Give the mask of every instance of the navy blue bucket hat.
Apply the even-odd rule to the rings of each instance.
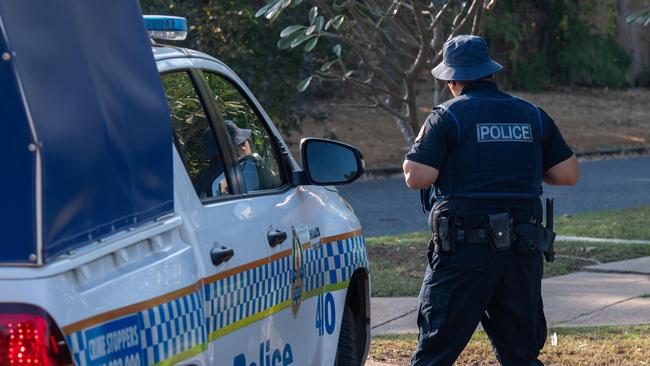
[[[240,145],[241,144],[248,139],[249,139],[253,131],[249,129],[239,128],[232,120],[225,120],[226,127],[231,137],[232,142],[236,145]]]
[[[504,67],[492,59],[489,54],[487,44],[483,38],[472,35],[459,35],[445,42],[443,49],[443,60],[440,64],[433,68],[431,72],[434,77],[441,80],[465,81],[476,80],[501,70]]]

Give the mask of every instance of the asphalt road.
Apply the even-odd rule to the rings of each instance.
[[[580,213],[612,208],[622,208],[643,205],[650,205],[650,157],[593,161],[581,163],[581,179],[577,185],[572,187],[561,187],[544,185],[544,196],[555,198],[555,215]],[[366,236],[392,235],[417,231],[428,230],[426,223],[426,216],[420,208],[418,191],[412,191],[407,188],[401,176],[387,178],[358,181],[350,185],[339,187],[339,191],[352,205],[361,221]]]

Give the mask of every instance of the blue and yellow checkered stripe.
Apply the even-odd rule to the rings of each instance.
[[[144,350],[143,355],[144,364],[151,365],[186,351],[196,345],[205,343],[207,338],[206,330],[204,326],[205,318],[204,308],[198,292],[189,295],[149,309],[138,313],[142,318],[142,327],[140,331],[140,338],[141,346]]]
[[[187,351],[195,345],[199,345],[205,343],[207,339],[206,329],[203,325],[205,320],[203,301],[199,293],[195,292],[138,312],[134,315],[127,316],[133,320],[130,326],[137,326],[139,346],[137,352],[141,364],[153,365],[173,356]],[[103,364],[101,356],[94,360],[94,353],[102,353],[98,351],[91,352],[89,345],[92,339],[87,330],[83,330],[66,336],[76,364],[81,366]],[[110,325],[123,319],[119,318],[92,328],[102,327],[101,332],[106,334],[122,330]]]
[[[290,253],[271,261],[200,286],[197,290],[186,295],[137,312],[139,334],[141,363],[146,365],[165,364],[175,362],[205,350],[208,342],[290,306],[292,257]],[[327,290],[345,287],[356,269],[369,267],[363,236],[357,235],[314,246],[307,245],[304,252],[305,298]],[[69,334],[67,338],[76,363],[83,366],[95,365],[87,349],[89,340],[84,335],[86,328]],[[111,320],[98,326],[106,326],[109,332]]]

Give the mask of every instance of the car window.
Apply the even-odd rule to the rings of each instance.
[[[187,72],[175,72],[161,75],[161,77],[171,113],[175,143],[179,152],[183,159],[186,170],[200,199],[206,199],[233,194],[225,176],[224,161],[216,140],[214,132],[209,122],[194,85]]]
[[[280,170],[277,148],[267,129],[247,98],[228,80],[216,73],[204,72],[208,85],[214,96],[217,109],[222,116],[228,130],[230,139],[237,153],[242,174],[248,192],[272,189],[283,186],[284,182]]]

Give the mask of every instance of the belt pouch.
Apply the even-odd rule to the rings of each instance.
[[[519,224],[515,226],[515,231],[517,239],[516,242],[516,249],[518,254],[526,256],[531,254],[539,249],[543,249],[540,241],[540,237],[541,229],[538,225],[534,224]]]
[[[551,230],[547,228],[540,228],[540,237],[541,235],[540,244],[540,249],[542,249],[542,251],[547,252],[552,251],[552,250],[556,235],[556,233]]]
[[[434,251],[437,253],[442,253],[447,254],[455,252],[455,247],[452,235],[451,234],[451,221],[449,217],[436,217],[436,220],[432,223],[434,223],[433,237],[434,247]]]
[[[489,236],[492,249],[496,251],[504,250],[510,248],[512,240],[512,221],[509,213],[488,214],[489,228]]]

